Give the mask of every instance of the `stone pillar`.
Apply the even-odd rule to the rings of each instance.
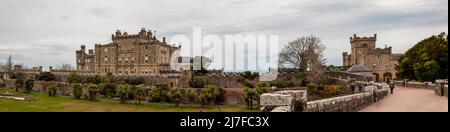
[[[445,85],[444,88],[444,97],[445,95],[448,99],[448,85]]]
[[[436,80],[435,90],[435,94],[439,96],[445,96],[445,92],[444,88],[445,90],[445,85],[448,85],[448,80]]]

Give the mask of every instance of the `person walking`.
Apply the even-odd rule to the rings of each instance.
[[[391,92],[392,95],[394,93],[395,85],[394,81],[392,80],[390,80],[389,85]]]

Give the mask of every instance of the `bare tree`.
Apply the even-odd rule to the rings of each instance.
[[[315,36],[311,35],[310,36],[304,37],[299,38],[289,43],[288,45],[284,47],[279,55],[280,67],[290,67],[298,69],[300,72],[304,72],[308,73],[308,80],[313,81],[318,78],[322,75],[324,66],[326,61],[323,57],[323,52],[326,47],[321,43],[321,39]]]
[[[5,64],[3,66],[2,64],[2,69],[7,73],[10,75],[12,74],[13,70],[13,65],[14,65],[12,60],[12,56],[10,54]]]
[[[4,64],[0,62],[0,71],[4,71],[5,69],[5,64]]]

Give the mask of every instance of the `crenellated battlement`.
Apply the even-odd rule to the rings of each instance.
[[[123,32],[119,30],[118,31],[117,29],[115,34],[112,34],[112,40],[115,41],[113,40],[123,39],[138,38],[152,40],[152,39],[156,39],[154,35],[151,30],[147,30],[144,28],[142,28],[140,32],[137,34],[133,34],[129,35],[127,32]]]
[[[377,34],[373,34],[375,35],[372,37],[360,37],[355,34],[354,33],[353,37],[350,37],[350,42],[352,43],[356,41],[376,41],[377,39]]]

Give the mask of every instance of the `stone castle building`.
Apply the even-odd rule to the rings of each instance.
[[[343,66],[356,66],[361,67],[355,69],[367,69],[371,72],[373,76],[373,80],[378,82],[383,81],[387,81],[390,79],[397,79],[396,73],[395,66],[398,65],[398,60],[402,54],[392,54],[392,47],[376,48],[377,35],[376,34],[372,37],[358,37],[356,34],[352,37],[350,37],[351,53],[345,52],[343,54]],[[364,66],[366,68],[360,68]]]
[[[156,38],[152,31],[142,28],[138,34],[133,34],[131,35],[126,32],[122,32],[118,29],[115,34],[112,34],[112,43],[102,45],[98,44],[95,45],[95,49],[90,49],[86,54],[86,46],[82,45],[80,50],[76,50],[76,69],[79,71],[84,71],[101,74],[110,73],[122,75],[159,75],[162,71],[170,69],[170,59],[172,54],[177,50],[181,48],[180,46],[177,47],[167,44],[164,37],[162,42]]]

